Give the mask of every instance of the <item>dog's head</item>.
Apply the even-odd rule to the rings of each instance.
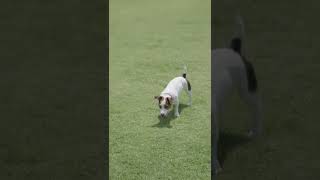
[[[162,117],[166,117],[169,113],[169,111],[172,105],[172,97],[168,95],[163,95],[159,96],[155,96],[154,99],[158,100],[158,104],[160,109],[160,116]]]

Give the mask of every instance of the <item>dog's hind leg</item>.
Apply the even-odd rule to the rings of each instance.
[[[185,90],[188,95],[189,100],[188,101],[188,106],[191,106],[192,104],[192,91],[190,90]]]
[[[257,93],[250,94],[248,98],[248,103],[250,107],[251,105],[252,115],[252,122],[251,129],[249,132],[249,137],[254,137],[262,133],[262,105],[260,97],[258,93],[256,92]]]
[[[185,88],[185,90],[187,93],[189,97],[189,100],[188,105],[191,106],[192,104],[192,93],[191,86],[190,82],[186,79],[187,83],[187,88]]]
[[[192,91],[190,91],[192,90],[188,91],[189,100],[188,105],[191,106],[192,104]]]
[[[241,97],[249,107],[249,108],[251,112],[252,120],[251,127],[249,131],[249,137],[253,137],[260,134],[262,131],[262,105],[259,93],[257,91],[255,92],[249,92],[247,88],[248,87],[242,87],[239,92]]]

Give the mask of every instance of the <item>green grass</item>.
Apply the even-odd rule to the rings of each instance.
[[[320,179],[319,166],[319,130],[320,122],[318,116],[319,98],[318,94],[319,84],[318,72],[320,67],[319,60],[319,26],[317,16],[319,12],[316,7],[320,6],[318,1],[308,1],[308,3],[299,3],[299,1],[251,1],[247,0],[240,3],[236,1],[216,1],[214,8],[214,31],[215,47],[221,47],[226,45],[233,30],[234,15],[236,11],[241,12],[246,24],[247,37],[246,42],[248,58],[255,65],[263,98],[265,132],[262,138],[255,141],[240,141],[246,129],[247,116],[246,109],[237,97],[231,98],[228,107],[229,112],[225,117],[222,127],[225,135],[220,139],[227,150],[225,157],[223,172],[218,176],[220,180],[228,180],[241,179],[245,180],[296,179]]]
[[[211,150],[210,139],[210,27],[210,1],[184,0],[176,0],[152,1],[144,0],[134,1],[124,0],[120,1],[112,0],[110,4],[110,43],[109,69],[110,91],[109,119],[110,133],[109,139],[110,173],[110,179],[130,179],[209,179],[211,166],[210,157]],[[159,123],[158,116],[159,112],[157,104],[153,97],[161,92],[165,86],[172,78],[181,74],[183,64],[188,65],[188,77],[193,88],[193,107],[186,107],[187,95],[182,93],[181,102],[182,111],[180,118],[171,118],[165,123]]]

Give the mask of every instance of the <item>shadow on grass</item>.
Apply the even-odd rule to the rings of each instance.
[[[246,135],[230,133],[231,132],[225,133],[227,132],[221,132],[219,136],[218,153],[218,158],[221,164],[222,167],[227,157],[227,154],[231,152],[237,148],[238,147],[247,143],[252,140],[252,139],[246,136]]]
[[[159,121],[158,123],[151,126],[151,127],[166,128],[172,128],[172,125],[171,127],[170,122],[177,118],[174,114],[174,110],[172,109],[166,118],[163,118],[159,115],[158,117]],[[179,106],[179,110],[180,116],[184,108],[188,107],[188,105],[184,104],[180,104]]]

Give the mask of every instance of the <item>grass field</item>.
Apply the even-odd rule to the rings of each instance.
[[[224,160],[224,171],[218,176],[218,180],[232,180],[236,179],[251,180],[259,180],[310,179],[315,180],[320,178],[319,165],[319,128],[320,124],[318,111],[319,103],[319,82],[320,56],[318,52],[320,47],[319,43],[320,37],[318,19],[319,11],[316,7],[320,5],[319,1],[310,1],[303,3],[299,1],[258,1],[246,0],[240,2],[232,0],[228,1],[216,1],[214,5],[214,15],[213,19],[214,25],[214,47],[221,47],[226,45],[233,30],[234,16],[237,11],[241,13],[246,23],[247,39],[247,52],[256,69],[263,98],[265,127],[265,135],[256,141],[249,141],[242,137],[246,129],[247,116],[246,109],[236,96],[230,99],[229,110],[222,125],[223,129],[223,134],[220,140],[224,151],[222,156]]]
[[[110,178],[122,180],[129,179],[145,180],[156,179],[209,179],[211,166],[210,157],[211,148],[210,143],[210,60],[210,1],[184,0],[174,0],[154,1],[142,0],[134,1],[124,0],[120,1],[110,0],[110,43],[109,69],[110,91],[109,121],[110,131],[109,135]],[[181,106],[181,118],[170,118],[161,124],[158,118],[159,112],[157,102],[152,98],[161,92],[165,86],[173,77],[181,75],[183,63],[188,66],[188,76],[193,89],[193,107],[186,106],[187,100],[187,95],[182,93]]]

